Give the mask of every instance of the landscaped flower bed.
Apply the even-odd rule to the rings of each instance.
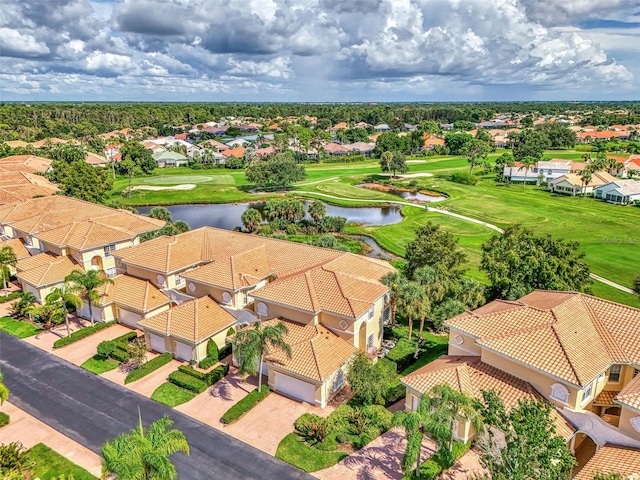
[[[69,336],[61,338],[55,341],[52,348],[59,348],[76,342],[96,333],[101,330],[109,327],[117,323],[116,319],[111,321],[95,323],[95,325],[83,328],[72,333]]]

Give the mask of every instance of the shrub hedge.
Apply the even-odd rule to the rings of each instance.
[[[178,370],[183,373],[191,376],[206,383],[208,387],[209,386],[213,385],[227,374],[229,370],[229,366],[225,364],[217,367],[209,372],[200,372],[196,370],[189,366],[182,365],[178,367]]]
[[[199,394],[206,390],[208,386],[206,382],[195,377],[191,375],[184,373],[180,371],[176,371],[171,373],[168,378],[170,382],[177,386],[182,388],[193,392]]]
[[[112,352],[111,352],[109,356],[115,360],[122,363],[127,362],[131,357],[130,353],[123,348],[119,345],[118,344]]]
[[[401,338],[393,348],[389,352],[385,358],[392,361],[397,364],[397,371],[401,371],[403,370],[415,361],[414,354],[415,356],[416,347],[415,343],[404,338]]]
[[[218,362],[218,360],[208,356],[201,360],[198,364],[199,368],[207,370]]]
[[[128,373],[125,379],[125,384],[138,380],[142,378],[165,365],[170,362],[173,358],[173,354],[166,352],[151,360],[150,360],[138,368],[133,370]]]
[[[211,337],[208,341],[206,346],[207,356],[211,358],[211,359],[215,359],[216,363],[219,359],[219,349],[216,343]]]
[[[256,389],[252,391],[246,396],[231,407],[221,418],[222,423],[229,424],[239,420],[240,418],[254,407],[270,393],[270,389],[267,385],[263,385],[260,391]]]
[[[16,292],[12,292],[5,296],[0,296],[0,303],[4,303],[21,297],[22,292],[20,291],[14,291]]]
[[[59,348],[76,342],[96,333],[101,330],[109,327],[117,323],[116,319],[108,322],[99,322],[92,326],[86,327],[79,330],[66,337],[61,338],[55,341],[52,348]]]
[[[436,478],[445,470],[451,467],[453,465],[448,463],[440,452],[436,452],[433,456],[421,464],[420,469],[420,479],[432,480]],[[452,447],[452,453],[453,463],[465,453],[470,448],[470,444],[454,441]]]
[[[0,427],[2,427],[8,425],[10,422],[10,416],[4,412],[0,412]]]
[[[122,344],[126,346],[128,343],[137,338],[137,332],[132,331],[118,337],[117,337],[111,341],[117,344]]]

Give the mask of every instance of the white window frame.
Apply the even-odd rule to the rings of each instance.
[[[177,274],[176,277],[176,285],[179,286],[184,285],[185,283],[185,279],[179,274]]]
[[[582,389],[582,405],[586,404],[587,402],[593,398],[593,382],[591,382]]]
[[[367,323],[369,322],[374,318],[375,314],[375,309],[373,306],[367,313]]]
[[[111,256],[111,253],[116,250],[116,244],[114,243],[106,245],[103,247],[105,257]]]
[[[375,337],[373,332],[367,336],[367,350],[371,349],[374,345],[374,341]]]
[[[610,367],[609,374],[609,379],[608,381],[612,383],[619,383],[622,369],[622,365],[618,364],[615,364]],[[612,379],[612,374],[616,376],[616,380]],[[616,370],[614,373],[614,369]]]
[[[559,383],[556,383],[551,386],[550,398],[561,402],[566,404],[568,402],[570,394],[569,390],[563,385]]]
[[[249,292],[248,290],[244,290],[242,291],[243,295],[243,306],[247,305],[249,302]]]
[[[111,267],[111,268],[106,269],[106,274],[109,278],[113,277],[117,275],[117,272],[115,267]]]

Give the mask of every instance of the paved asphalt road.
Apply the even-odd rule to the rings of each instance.
[[[136,426],[139,406],[145,425],[167,414],[175,422],[174,426],[185,434],[191,450],[189,457],[179,452],[173,456],[181,480],[242,479],[311,479],[312,477],[220,431],[216,430],[182,414],[84,370],[0,331],[0,366],[5,382],[10,389],[10,402],[62,433],[98,454],[103,443]]]

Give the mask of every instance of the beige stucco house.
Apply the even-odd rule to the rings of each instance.
[[[567,438],[573,451],[592,448],[596,451],[606,444],[640,449],[640,378],[637,374],[640,368],[640,310],[580,293],[551,291],[535,291],[515,301],[497,300],[475,310],[461,314],[447,321],[446,325],[449,329],[449,355],[465,358],[465,363],[472,361],[488,372],[485,382],[493,382],[506,373],[518,380],[526,382],[533,390],[553,404],[558,412],[571,426],[574,432]],[[408,390],[406,405],[408,409],[414,408],[414,396],[425,393],[411,377],[428,374],[420,370],[404,378]],[[447,384],[454,380],[444,378]]]
[[[138,325],[144,329],[146,340],[151,349],[159,353],[170,352],[178,359],[187,361],[194,360],[199,361],[204,359],[207,355],[206,343],[211,339],[220,347],[224,346],[228,330],[236,324],[236,319],[219,305],[209,296],[199,298],[188,301],[158,314],[139,321]]]
[[[241,326],[258,321],[276,320],[292,325],[292,331],[305,332],[305,361],[317,354],[308,346],[323,345],[322,352],[332,351],[325,344],[335,346],[340,365],[327,367],[309,377],[298,371],[299,359],[285,366],[266,361],[264,372],[273,388],[295,398],[323,407],[343,382],[336,380],[357,348],[372,355],[381,345],[383,324],[389,313],[386,287],[379,280],[394,270],[387,262],[358,255],[270,238],[206,227],[171,237],[163,237],[115,252],[117,271],[150,281],[180,302],[186,302],[171,311],[190,303],[190,298],[211,298]],[[161,330],[164,343],[156,339],[156,346],[178,354],[172,333],[150,326],[158,318],[141,321],[139,325],[157,337]],[[205,340],[189,340],[195,360],[202,357],[196,348]]]

